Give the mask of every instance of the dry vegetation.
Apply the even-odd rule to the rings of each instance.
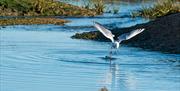
[[[0,0],[0,16],[93,16],[97,15],[97,12],[94,10],[92,10],[76,6],[75,6],[68,4],[60,2],[53,0]]]
[[[62,19],[52,18],[13,18],[9,19],[0,19],[0,25],[4,26],[7,25],[24,25],[39,24],[50,24],[61,25],[67,22],[69,21],[67,21]]]
[[[133,12],[133,17],[138,16],[142,16],[144,17],[153,19],[156,18],[167,15],[175,13],[179,13],[180,11],[180,1],[176,0],[161,0],[154,5],[155,6],[149,7],[143,7],[142,10],[141,10],[137,12]]]

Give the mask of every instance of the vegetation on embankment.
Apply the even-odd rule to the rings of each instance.
[[[0,0],[0,16],[94,16],[98,14],[100,14],[94,9],[88,9],[72,5],[57,1],[53,0]]]
[[[12,25],[25,25],[40,24],[48,24],[63,25],[65,23],[69,22],[67,21],[62,19],[54,18],[8,18],[10,19],[7,18],[5,19],[0,19],[0,24],[1,26]]]
[[[175,53],[180,54],[180,13],[175,13],[177,14],[173,14],[161,17],[147,23],[143,24],[136,25],[129,28],[115,29],[112,30],[113,34],[115,34],[116,37],[124,33],[131,31],[135,29],[141,28],[145,28],[146,30],[142,33],[131,39],[127,41],[123,41],[122,43],[130,46],[139,47],[145,49],[170,53]],[[98,31],[93,31],[89,32],[85,32],[80,34],[78,33],[73,36],[72,37],[72,38],[83,39],[88,39],[102,41],[108,41],[110,40],[106,38]]]
[[[163,16],[175,13],[179,13],[180,11],[180,1],[178,0],[161,0],[155,4],[151,7],[143,7],[140,11],[134,12],[132,13],[133,17],[138,16],[142,16],[146,18],[150,18],[152,19]]]
[[[0,0],[0,16],[16,16],[16,18],[7,18],[5,19],[1,18],[0,20],[0,24],[1,26],[10,25],[21,25],[38,24],[52,24],[61,25],[67,22],[68,21],[56,18],[45,18],[47,17],[39,18],[34,17],[22,18],[18,16],[22,16],[60,16],[93,16],[103,13],[95,10],[97,9],[89,9],[72,5],[57,1],[53,0]]]

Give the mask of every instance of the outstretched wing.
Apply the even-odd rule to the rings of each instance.
[[[98,29],[104,36],[108,38],[113,42],[114,42],[113,36],[114,38],[114,36],[111,32],[111,31],[105,28],[100,24],[96,22],[94,22],[94,27]]]
[[[118,37],[119,43],[124,40],[126,40],[130,39],[135,36],[144,31],[146,29],[142,28],[144,29],[137,29],[132,31],[128,33],[123,34]]]

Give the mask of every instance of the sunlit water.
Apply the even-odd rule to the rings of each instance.
[[[98,16],[94,18],[65,18],[72,21],[64,26],[50,25],[26,25],[8,26],[4,28],[0,27],[0,91],[97,91],[101,88],[105,86],[107,87],[109,91],[180,91],[180,54],[163,54],[163,53],[147,51],[137,48],[122,46],[115,52],[113,57],[117,60],[113,60],[111,65],[109,61],[102,59],[108,54],[108,50],[110,46],[110,43],[104,42],[98,42],[92,41],[71,39],[70,37],[77,32],[89,31],[96,30],[92,27],[92,23],[91,21],[95,20],[104,24],[112,26],[116,25],[116,27],[125,27],[149,21],[144,19],[140,18],[131,19],[130,17],[120,17],[124,14],[114,15],[109,14],[105,14],[102,16]]]

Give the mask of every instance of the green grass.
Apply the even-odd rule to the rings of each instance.
[[[98,14],[95,10],[87,9],[81,7],[75,6],[68,4],[60,2],[53,0],[0,0],[0,16],[94,16]]]
[[[143,9],[137,12],[133,12],[133,16],[142,16],[144,17],[153,19],[159,17],[167,15],[174,13],[179,13],[180,11],[180,2],[175,0],[165,0],[157,2],[154,6],[153,6],[149,8],[145,7],[141,8]]]

